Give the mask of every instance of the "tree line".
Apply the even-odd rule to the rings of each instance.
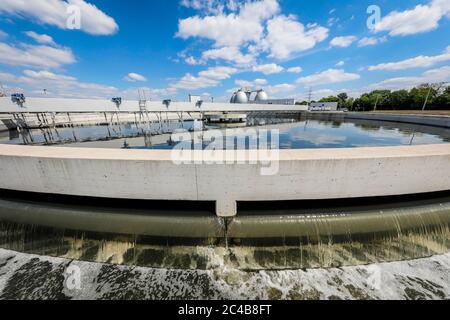
[[[358,98],[350,98],[347,93],[342,93],[336,96],[326,97],[317,102],[338,102],[340,109],[347,109],[351,111],[363,111],[386,110],[421,110],[425,107],[426,110],[450,110],[450,86],[438,82],[433,84],[423,84],[408,90],[399,90],[395,91],[387,90],[375,90],[369,93],[364,93]],[[309,104],[305,101],[299,104]]]

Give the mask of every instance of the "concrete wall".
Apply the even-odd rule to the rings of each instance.
[[[350,120],[355,119],[360,119],[376,121],[384,121],[404,123],[417,124],[450,128],[450,117],[446,116],[413,115],[398,114],[380,113],[357,113],[353,112],[351,113],[346,113],[345,118]]]
[[[261,176],[262,164],[187,164],[178,166],[173,163],[170,151],[59,148],[0,145],[0,188],[22,191],[112,198],[216,201],[218,216],[232,216],[236,214],[236,201],[257,201],[346,198],[399,195],[450,190],[450,144],[421,146],[373,148],[305,150],[280,150],[279,172],[272,176]],[[244,160],[256,156],[254,151],[240,151],[237,160]],[[215,156],[199,150],[198,156],[203,156],[206,162]],[[223,154],[230,156],[228,152],[218,151]]]
[[[0,115],[0,132],[16,129],[16,127],[14,123],[12,115],[4,114],[5,115]]]
[[[9,130],[8,128],[2,120],[0,120],[0,132],[4,131],[8,131]]]
[[[27,113],[21,115],[19,123],[24,127],[31,129],[53,127],[53,120],[55,126],[59,127],[70,126],[68,125],[80,126],[105,124],[145,122],[145,123],[149,121],[156,122],[160,122],[160,115],[157,113],[142,114],[130,113],[119,113],[115,114],[111,113],[106,114],[102,113],[74,113],[70,114],[64,113],[60,113],[54,114],[54,119],[51,114],[46,114],[46,122],[42,121],[44,120],[42,114],[32,113]],[[163,120],[180,120],[181,115],[183,120],[196,120],[201,119],[201,114],[197,112],[195,113],[183,113],[169,113],[161,115]],[[0,119],[0,132],[10,129],[16,129],[17,125],[17,120],[5,120]]]
[[[73,113],[82,112],[140,112],[139,101],[126,101],[125,99],[119,109],[116,104],[108,100],[69,99],[37,98],[27,98],[23,108],[11,101],[11,98],[5,97],[0,99],[0,113],[12,113],[35,112],[39,113],[52,112],[69,112]],[[195,103],[185,102],[172,102],[168,107],[161,101],[148,101],[146,107],[149,112],[209,112],[226,111],[230,112],[265,111],[292,111],[307,110],[307,106],[252,104],[209,103],[203,103],[200,108]]]
[[[382,113],[374,112],[370,113],[360,112],[309,112],[308,115],[314,119],[318,119],[326,121],[331,121],[335,120],[340,121],[364,120],[382,122],[402,123],[420,125],[439,127],[450,128],[450,116],[443,116],[412,114],[404,114]]]

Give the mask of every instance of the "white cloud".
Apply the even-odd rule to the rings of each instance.
[[[375,66],[371,66],[368,68],[370,71],[385,70],[403,70],[415,68],[427,68],[435,65],[442,62],[450,61],[450,53],[445,53],[440,55],[434,56],[423,56],[423,55],[397,62],[383,63]]]
[[[233,75],[239,72],[239,70],[235,68],[229,67],[222,67],[211,67],[206,70],[201,71],[196,77],[189,73],[182,77],[182,78],[171,84],[170,88],[189,90],[194,90],[212,87],[216,87],[221,83],[219,81],[229,79]]]
[[[292,68],[288,68],[287,71],[287,72],[292,73],[293,73],[297,74],[302,72],[304,70],[300,67],[290,67]]]
[[[204,71],[199,72],[199,76],[202,78],[206,78],[218,80],[225,80],[230,78],[230,77],[238,72],[238,69],[230,67],[212,67]]]
[[[264,29],[262,23],[277,13],[280,9],[279,5],[277,0],[262,0],[258,1],[250,1],[242,4],[238,14],[234,13],[226,14],[221,12],[216,15],[203,17],[195,16],[180,20],[177,36],[186,39],[193,37],[199,37],[209,39],[214,41],[216,47],[237,46],[250,42],[257,42],[261,39]]]
[[[147,81],[146,77],[145,77],[142,75],[135,73],[129,73],[128,75],[124,77],[124,80],[130,82],[135,82],[140,81],[138,82],[143,82]]]
[[[341,60],[343,61],[339,61],[336,65],[337,67],[341,67],[345,65],[345,61]]]
[[[375,30],[377,32],[386,31],[392,36],[403,36],[427,32],[438,28],[440,20],[446,15],[449,16],[450,12],[450,5],[448,0],[434,0],[428,5],[418,5],[412,9],[399,12],[400,11],[393,11],[386,16],[376,25]]]
[[[268,83],[266,79],[255,79],[254,82],[255,85],[266,85]]]
[[[182,0],[180,3],[182,6],[196,10],[203,11],[207,13],[218,14],[223,12],[225,8],[225,4],[221,1],[217,0]]]
[[[57,48],[41,45],[33,46],[35,45],[22,45],[22,47],[16,47],[4,43],[0,43],[0,63],[9,65],[18,66],[38,67],[47,68],[56,68],[65,65],[75,63],[75,58],[72,52],[69,48]]]
[[[334,96],[336,96],[341,93],[347,93],[349,97],[357,98],[361,96],[363,93],[367,92],[367,90],[359,89],[345,89],[345,88],[333,90],[332,89],[324,88],[326,89],[313,90],[311,93],[311,100],[315,101],[319,101],[321,99],[325,97]],[[294,96],[298,101],[307,101],[309,98],[310,92],[308,91],[304,91],[306,92],[299,93]]]
[[[95,35],[110,35],[118,32],[118,26],[115,20],[100,10],[94,5],[82,0],[69,0],[65,1],[59,0],[41,0],[37,1],[23,0],[1,0],[0,12],[19,17],[30,18],[40,23],[56,26],[61,29],[67,29],[67,21],[70,15],[67,11],[68,6],[73,5],[81,9],[81,30],[87,33]]]
[[[0,40],[6,39],[8,36],[9,35],[5,32],[1,30],[0,31]]]
[[[252,81],[244,80],[236,80],[235,83],[237,86],[244,87],[248,87],[252,88],[260,86],[264,86],[268,83],[266,79],[256,79]]]
[[[336,24],[340,21],[340,18],[336,17],[330,17],[327,21],[327,26],[330,27],[334,26]]]
[[[263,52],[268,52],[271,58],[282,59],[289,59],[293,54],[313,48],[318,43],[328,38],[328,29],[315,24],[308,24],[306,28],[295,16],[279,15],[280,7],[278,0],[247,0],[222,2],[221,6],[217,0],[182,0],[182,5],[200,10],[204,10],[208,13],[214,13],[214,15],[200,16],[198,15],[180,20],[177,36],[186,39],[193,37],[213,40],[213,49],[205,51],[203,55],[203,60],[214,59],[221,59],[244,65],[254,63],[257,56]],[[248,54],[242,54],[242,48],[245,44],[248,49]],[[212,4],[217,7],[217,10],[210,10]]]
[[[305,85],[319,85],[336,83],[354,80],[360,79],[360,75],[352,73],[347,73],[343,70],[339,69],[330,69],[325,71],[308,76],[300,78],[297,81],[298,84]]]
[[[129,88],[125,90],[118,92],[117,95],[125,99],[140,99],[140,95],[139,92],[144,92],[146,99],[155,100],[161,100],[173,97],[177,92],[177,88],[158,88],[140,87],[135,88]]]
[[[45,80],[64,81],[76,81],[76,78],[69,76],[57,74],[47,71],[42,71],[24,70],[24,75],[30,78],[35,79]]]
[[[235,84],[241,88],[245,88],[256,89],[262,88],[270,95],[277,95],[277,94],[290,92],[296,89],[296,85],[292,84],[285,83],[274,85],[268,85],[267,80],[263,79],[256,79],[252,81],[242,80],[235,80]],[[234,88],[226,91],[231,94],[231,93],[235,92],[238,88]]]
[[[206,38],[214,41],[216,46],[239,46],[244,43],[252,41],[258,41],[262,35],[263,29],[259,22],[260,21],[244,21],[233,14],[226,16],[224,15],[203,17],[195,16],[179,21],[179,31],[176,35],[184,39],[187,39],[191,37],[197,37]]]
[[[335,94],[335,91],[330,89],[322,89],[318,90],[315,90],[311,92],[311,99],[314,100],[319,100],[323,98],[323,97],[327,97]],[[300,101],[308,101],[310,97],[310,93],[309,91],[307,92],[299,93],[295,95],[295,98]]]
[[[447,0],[433,0],[432,2],[432,6],[439,7],[442,12],[450,18],[450,2]]]
[[[190,65],[201,65],[202,63],[202,61],[198,60],[192,56],[189,56],[184,59],[187,64]]]
[[[374,37],[365,37],[361,39],[360,39],[358,43],[358,47],[363,47],[376,45],[387,41],[387,37],[378,37],[380,38]]]
[[[0,81],[2,82],[15,83],[19,82],[19,78],[12,74],[8,73],[0,72]]]
[[[251,64],[255,62],[255,56],[251,54],[247,54],[245,55],[240,51],[239,47],[224,47],[217,49],[213,49],[203,52],[202,57],[203,60],[224,60],[239,65],[246,65]]]
[[[72,98],[110,98],[118,93],[118,89],[114,87],[91,83],[80,82],[74,77],[61,74],[57,74],[47,71],[41,71],[25,70],[22,76],[17,76],[7,73],[0,73],[0,81],[10,84],[18,84],[27,88],[23,90],[27,93],[34,95],[43,93],[43,89],[47,89],[47,95],[52,96]]]
[[[260,72],[266,75],[274,74],[282,72],[284,69],[284,68],[276,64],[272,63],[273,64],[267,64],[263,65],[255,66],[252,68],[253,72]]]
[[[303,24],[298,21],[292,16],[278,16],[268,21],[267,27],[267,36],[261,43],[262,48],[270,53],[270,57],[278,59],[289,59],[293,54],[305,51],[316,46],[316,44],[324,40],[328,37],[328,29],[314,24],[306,28]]]
[[[348,47],[354,42],[357,40],[357,37],[353,36],[343,36],[339,37],[334,37],[330,43],[331,46],[344,48]]]
[[[266,92],[271,95],[275,95],[281,93],[289,92],[295,90],[296,88],[296,86],[292,84],[284,83],[280,84],[279,84],[271,86],[266,86],[265,89]]]
[[[51,36],[44,34],[39,34],[35,32],[31,31],[28,31],[24,33],[26,34],[26,35],[33,39],[40,44],[48,45],[52,45],[52,46],[56,45],[56,44]]]
[[[251,81],[237,79],[236,81],[235,79],[235,84],[240,87],[244,88],[245,86],[245,88],[249,87],[253,87],[253,82]]]
[[[389,89],[393,90],[402,89],[407,89],[425,83],[447,82],[450,81],[450,66],[445,66],[443,67],[429,70],[418,76],[404,77],[399,77],[387,79],[381,82],[370,85],[370,88],[375,89]]]
[[[205,64],[205,61],[199,58],[200,59],[195,58],[194,56],[190,55],[187,54],[187,50],[185,50],[178,53],[178,58],[173,60],[178,63],[180,60],[178,59],[182,59],[186,64],[195,66],[197,65],[201,65]]]
[[[218,86],[220,82],[217,80],[208,78],[200,77],[196,77],[191,74],[188,73],[180,79],[171,85],[172,88],[188,90],[194,90]]]

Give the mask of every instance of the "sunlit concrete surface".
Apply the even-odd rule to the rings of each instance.
[[[349,113],[346,117],[346,119],[360,119],[376,121],[385,121],[416,124],[435,126],[444,127],[450,127],[450,116],[442,116],[420,115],[412,115],[403,114],[405,115],[400,115],[385,113]]]
[[[110,100],[69,99],[45,98],[27,98],[25,104],[21,106],[11,101],[11,98],[5,97],[0,99],[0,113],[21,113],[26,112],[37,113],[54,112],[71,113],[86,112],[90,113],[95,112],[140,112],[141,110],[139,101],[125,100],[118,106]],[[161,101],[146,101],[145,106],[145,110],[152,112],[225,112],[272,111],[306,111],[309,106],[287,105],[249,104],[211,103],[205,102],[201,104],[186,102],[176,102],[164,103]]]
[[[34,129],[52,127],[79,126],[98,125],[109,125],[118,123],[122,124],[131,123],[139,123],[158,122],[162,120],[167,121],[178,121],[182,119],[185,121],[192,120],[198,120],[202,118],[200,112],[192,113],[181,112],[183,113],[168,113],[163,115],[156,113],[141,114],[133,113],[111,113],[107,114],[103,113],[68,113],[46,114],[45,121],[42,114],[34,113],[26,113],[21,115],[19,120],[15,119],[11,116],[6,115],[0,119],[0,132],[8,130],[16,130],[17,124],[30,129]]]
[[[343,121],[348,120],[348,121],[357,120],[365,120],[377,122],[384,122],[401,123],[439,127],[450,128],[450,117],[448,116],[421,114],[397,114],[393,113],[371,112],[307,112],[316,119],[321,119],[330,121],[335,120]]]
[[[0,145],[0,188],[21,191],[108,198],[164,200],[211,201],[217,202],[217,215],[224,217],[236,215],[236,201],[312,200],[404,195],[450,190],[450,144],[433,145],[372,148],[302,150],[279,150],[279,161],[274,162],[279,169],[272,175],[261,175],[262,170],[268,165],[261,163],[249,163],[248,159],[257,159],[256,151],[217,151],[216,155],[203,151],[195,151],[195,159],[204,159],[202,164],[177,164],[172,160],[172,151],[124,150],[44,147]],[[221,160],[225,157],[237,160],[234,164],[208,163],[217,159],[217,152]]]

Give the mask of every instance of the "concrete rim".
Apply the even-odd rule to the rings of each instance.
[[[120,160],[137,161],[141,160],[150,161],[172,161],[172,151],[168,150],[123,150],[119,149],[81,148],[66,148],[46,146],[38,146],[4,145],[0,144],[0,156],[17,156],[26,158],[35,157],[50,159],[56,159],[105,160]],[[406,146],[372,147],[350,148],[305,149],[293,150],[274,150],[280,153],[280,161],[301,160],[313,160],[332,159],[336,160],[357,159],[371,159],[379,157],[385,158],[408,157],[420,157],[434,155],[450,155],[450,143],[446,144],[434,144],[428,145]],[[236,154],[238,159],[246,159],[250,156],[257,156],[258,151],[250,150],[240,150],[236,151],[214,151],[218,154]],[[213,159],[209,152],[203,151],[191,151],[195,154],[202,154],[205,159]]]
[[[450,190],[450,156],[450,144],[434,145],[343,149],[297,150],[281,150],[272,164],[276,164],[279,169],[274,175],[266,176],[261,174],[263,163],[249,163],[248,159],[258,159],[258,151],[216,151],[223,156],[235,155],[233,163],[214,163],[215,156],[205,151],[194,151],[195,156],[203,157],[203,163],[176,164],[172,158],[172,151],[94,149],[0,145],[0,174],[5,178],[0,181],[0,188],[9,190],[106,198],[161,200],[216,201],[216,214],[221,217],[234,217],[237,213],[236,201],[297,200],[309,200],[375,197],[426,193]]]

